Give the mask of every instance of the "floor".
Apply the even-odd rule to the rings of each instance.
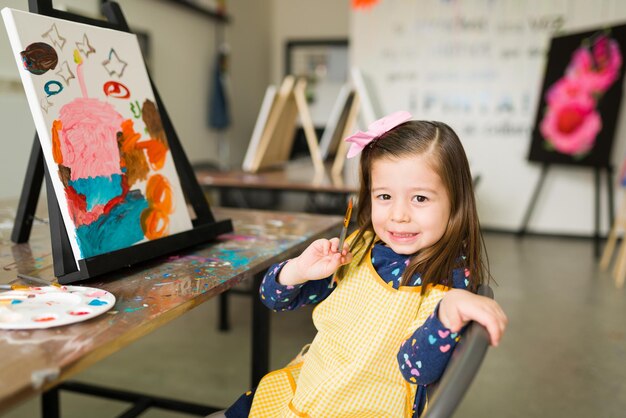
[[[507,234],[487,234],[486,238],[492,272],[498,283],[494,288],[496,297],[510,318],[509,329],[499,348],[489,350],[483,365],[455,417],[626,417],[626,289],[616,289],[607,273],[599,273],[591,241],[580,239],[563,239],[528,236],[522,239]],[[153,393],[203,403],[226,406],[246,390],[249,380],[249,330],[250,302],[245,296],[233,296],[231,307],[233,329],[227,333],[216,332],[217,304],[212,300],[76,376],[76,380]],[[272,315],[272,349],[271,366],[276,368],[284,364],[306,343],[312,339],[315,331],[310,321],[310,309]],[[113,417],[125,410],[128,405],[64,392],[61,397],[62,417]],[[8,418],[32,418],[40,415],[38,399],[34,399],[4,414]],[[188,415],[151,410],[143,417],[184,417]]]

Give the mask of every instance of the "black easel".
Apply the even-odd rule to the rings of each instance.
[[[211,240],[220,234],[233,231],[232,222],[228,220],[216,222],[178,138],[152,79],[150,79],[156,102],[168,140],[168,143],[185,196],[197,216],[193,221],[193,229],[104,254],[80,260],[76,264],[52,184],[50,174],[45,165],[39,139],[35,136],[11,238],[14,243],[28,242],[44,175],[46,179],[54,271],[59,283],[65,284],[90,278],[180,250]],[[118,4],[113,2],[102,3],[102,11],[108,21],[94,19],[54,9],[51,0],[29,0],[29,8],[30,12],[52,17],[101,27],[130,32],[129,27]]]
[[[596,258],[600,258],[600,202],[601,198],[600,194],[601,184],[601,171],[605,170],[606,174],[606,178],[608,201],[608,207],[609,225],[613,225],[614,221],[613,190],[612,184],[613,174],[613,168],[610,164],[606,166],[597,166],[591,167],[594,169],[595,187],[594,223],[595,227],[594,236],[594,254]],[[543,163],[539,180],[536,185],[529,205],[523,219],[522,225],[517,234],[520,238],[526,234],[527,227],[531,216],[537,201],[537,199],[545,181],[549,166],[549,163]]]

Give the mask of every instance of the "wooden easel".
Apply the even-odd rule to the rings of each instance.
[[[288,160],[293,140],[296,120],[299,115],[304,131],[309,151],[316,175],[323,175],[324,167],[320,154],[318,140],[306,101],[305,91],[306,87],[306,78],[297,78],[290,75],[285,77],[274,99],[253,159],[244,169],[251,172],[256,172],[264,169],[282,164]]]
[[[214,239],[217,235],[232,231],[232,221],[226,220],[216,222],[183,149],[154,83],[150,80],[170,149],[184,194],[196,217],[193,221],[193,228],[189,230],[108,253],[80,260],[77,267],[52,184],[50,175],[44,162],[42,150],[37,133],[35,136],[11,238],[14,243],[23,243],[28,241],[44,176],[46,183],[54,272],[60,284],[66,284],[87,279],[181,250]],[[103,3],[102,10],[108,21],[93,19],[54,9],[51,0],[29,0],[29,8],[30,12],[60,19],[128,32],[130,29],[118,4],[111,2]]]
[[[617,216],[611,227],[608,238],[600,263],[600,267],[601,271],[606,271],[613,257],[613,254],[616,248],[617,236],[618,232],[626,233],[626,193],[623,193],[622,200]],[[623,235],[621,243],[612,273],[613,278],[617,288],[622,288],[626,277],[626,235]]]
[[[354,97],[352,98],[346,119],[345,125],[343,127],[338,147],[331,170],[331,175],[335,178],[340,178],[344,168],[349,147],[348,143],[342,140],[352,133],[356,124],[357,117],[360,110],[360,99],[358,93],[354,90]]]
[[[348,135],[352,134],[361,105],[360,97],[352,82],[348,82],[343,85],[339,91],[329,116],[320,141],[320,151],[322,160],[327,163],[332,162],[330,173],[332,181],[339,184],[343,182],[342,175],[349,146],[343,141]]]

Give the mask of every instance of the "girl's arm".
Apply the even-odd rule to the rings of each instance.
[[[402,373],[406,380],[422,385],[426,385],[436,381],[440,378],[455,347],[463,327],[471,320],[477,321],[486,328],[490,336],[492,345],[497,346],[508,322],[506,316],[498,304],[492,299],[474,294],[466,290],[470,279],[468,273],[460,268],[453,272],[453,289],[449,290],[439,303],[430,317],[402,345],[398,354],[398,362]]]
[[[331,276],[321,280],[311,281],[295,285],[284,285],[278,282],[277,278],[285,265],[289,261],[285,261],[272,266],[265,275],[261,284],[260,291],[260,296],[264,305],[275,311],[280,311],[293,310],[299,307],[309,304],[314,304],[322,301],[332,292],[334,288],[329,288]]]
[[[454,333],[443,325],[438,316],[439,304],[434,311],[426,320],[408,339],[404,341],[398,353],[397,358],[401,373],[406,380],[412,383],[420,385],[427,385],[436,381],[440,378],[459,339],[459,332]]]
[[[451,289],[444,297],[440,303],[439,317],[443,325],[450,328],[453,331],[458,331],[470,321],[476,321],[485,327],[490,337],[491,345],[497,346],[507,326],[508,320],[502,309],[496,301],[487,297],[474,294],[467,291],[456,289]]]
[[[264,278],[260,289],[262,301],[267,306],[275,311],[284,310],[291,310],[303,305],[316,303],[326,298],[333,290],[328,288],[333,275],[338,267],[351,261],[352,256],[348,249],[348,244],[345,242],[343,251],[338,251],[339,238],[334,238],[330,240],[320,239],[315,241],[305,249],[301,255],[278,265],[272,266]]]
[[[455,269],[452,274],[453,284],[453,289],[447,292],[431,314],[422,325],[417,328],[408,339],[404,341],[398,353],[397,358],[401,372],[407,381],[422,385],[427,385],[436,381],[440,378],[457,343],[464,323],[452,328],[448,322],[443,322],[441,308],[445,301],[449,303],[450,292],[457,292],[474,295],[467,290],[470,278],[467,269]]]
[[[415,332],[409,339],[404,342],[398,354],[398,360],[401,371],[406,380],[422,385],[426,385],[434,382],[440,378],[455,347],[463,327],[471,320],[478,322],[486,328],[490,336],[492,346],[497,346],[508,322],[506,316],[498,304],[492,299],[474,294],[466,290],[456,288],[449,290],[439,303],[430,317]]]

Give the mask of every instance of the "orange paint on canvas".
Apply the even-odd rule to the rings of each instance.
[[[149,140],[140,142],[137,145],[138,148],[146,150],[149,162],[153,170],[159,170],[164,167],[166,156],[167,156],[168,148],[163,142],[155,139],[151,139]]]
[[[121,167],[125,167],[129,186],[131,186],[138,181],[145,180],[150,170],[143,150],[139,149],[136,145],[142,136],[134,130],[134,122],[129,119],[122,122],[122,132],[118,133],[118,144],[120,151],[120,163]]]
[[[59,120],[54,120],[52,126],[52,152],[54,161],[58,164],[63,164],[63,155],[61,151],[61,146],[60,142],[59,133],[62,129],[62,122]]]
[[[121,150],[124,152],[128,152],[134,149],[138,141],[142,136],[134,130],[134,122],[130,119],[126,119],[121,123],[122,131]]]
[[[141,216],[141,221],[144,234],[149,240],[157,239],[167,235],[169,223],[169,219],[168,215],[159,210],[151,209],[146,209]]]
[[[170,185],[166,178],[159,174],[155,174],[149,178],[146,188],[145,195],[149,205],[148,209],[144,210],[141,216],[141,223],[144,234],[148,239],[154,239],[163,237],[168,234],[169,220],[169,214],[173,212],[172,195],[172,190]]]
[[[166,178],[159,174],[155,174],[149,178],[146,188],[146,198],[150,207],[161,211],[167,214],[172,213],[172,191],[169,183]]]

